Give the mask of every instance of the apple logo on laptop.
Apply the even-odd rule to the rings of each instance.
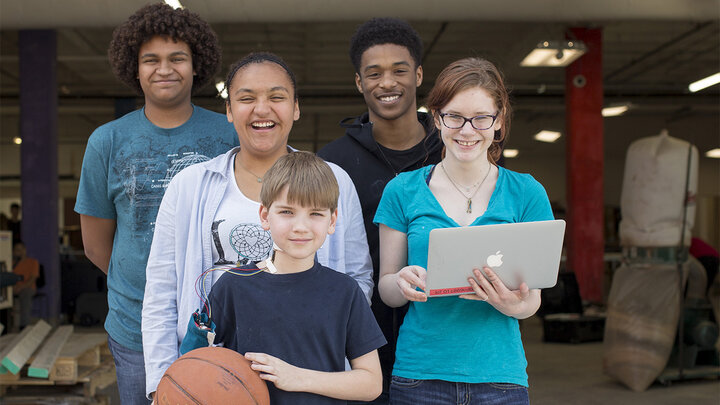
[[[501,252],[500,251],[498,251],[493,255],[488,256],[487,261],[486,261],[488,266],[491,267],[498,267],[502,265],[503,263],[502,259],[503,255],[499,253]]]

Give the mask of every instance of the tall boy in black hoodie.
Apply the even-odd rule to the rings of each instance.
[[[426,165],[438,163],[441,159],[442,145],[431,116],[425,113],[417,112],[416,91],[423,79],[422,58],[423,46],[418,34],[406,21],[393,18],[374,18],[361,25],[350,40],[350,57],[356,71],[355,84],[364,98],[369,111],[356,118],[343,120],[340,125],[346,129],[345,135],[327,145],[318,152],[319,156],[342,167],[352,178],[360,198],[374,271],[375,288],[372,300],[372,307],[375,317],[389,343],[379,350],[384,382],[383,395],[374,403],[386,403],[388,386],[393,364],[397,331],[407,308],[393,309],[382,303],[377,289],[379,270],[379,231],[373,220],[380,198],[387,183],[400,172],[411,171]]]

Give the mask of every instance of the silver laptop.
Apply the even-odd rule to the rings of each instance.
[[[486,265],[494,270],[509,289],[517,289],[523,281],[532,289],[553,287],[557,281],[565,228],[565,221],[561,220],[515,223],[435,229],[430,232],[426,285],[426,291],[429,297],[447,296],[473,293],[467,278],[473,276],[472,270]]]

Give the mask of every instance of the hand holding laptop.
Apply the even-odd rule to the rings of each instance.
[[[488,266],[481,269],[474,269],[474,277],[468,277],[468,284],[475,293],[459,295],[459,298],[473,300],[486,301],[500,312],[506,315],[522,319],[525,313],[535,313],[539,300],[529,298],[534,295],[539,295],[539,290],[530,290],[526,283],[522,283],[517,290],[510,290],[495,273]],[[409,301],[427,302],[426,286],[425,282],[427,273],[423,267],[413,265],[402,268],[396,275],[396,283],[405,298]],[[417,291],[416,287],[420,289],[424,291]]]
[[[424,292],[426,287],[425,282],[427,272],[425,269],[419,266],[412,265],[402,268],[396,275],[396,282],[400,290],[405,298],[410,301],[418,301],[422,302],[427,301],[427,296]],[[417,287],[424,291],[418,291],[416,287]]]
[[[493,270],[486,266],[481,270],[477,269],[473,269],[474,277],[468,277],[468,282],[473,289],[474,294],[463,294],[458,297],[465,299],[486,301],[496,309],[505,315],[521,319],[525,318],[527,313],[533,314],[537,311],[540,301],[535,299],[534,295],[539,295],[539,290],[530,290],[524,281],[516,290],[509,290]]]
[[[561,255],[565,224],[562,220],[496,224],[490,225],[434,229],[430,232],[426,284],[429,298],[470,293],[474,291],[468,284],[468,280],[473,274],[473,269],[488,267],[511,290],[518,290],[524,282],[531,289],[549,288],[556,285]]]

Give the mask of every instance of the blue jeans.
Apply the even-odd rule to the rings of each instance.
[[[350,405],[388,405],[389,403],[389,397],[388,393],[384,392],[379,396],[379,397],[372,401],[367,402],[361,401],[348,401],[347,404]]]
[[[390,405],[438,405],[442,404],[461,405],[479,404],[486,405],[529,405],[529,397],[527,387],[508,383],[460,383],[437,380],[422,380],[410,379],[396,376],[392,376],[390,388]]]
[[[144,360],[143,353],[126,348],[115,341],[108,336],[108,343],[110,351],[114,359],[117,377],[117,382],[121,405],[147,405],[151,403],[146,397],[145,389],[146,385]]]

